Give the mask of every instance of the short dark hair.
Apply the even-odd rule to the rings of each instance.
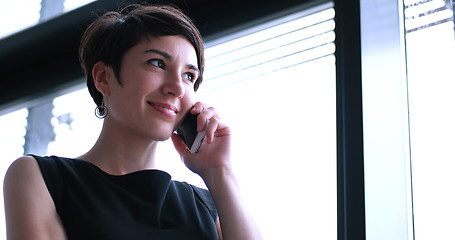
[[[79,48],[79,56],[82,68],[86,76],[87,86],[92,97],[96,104],[100,106],[103,98],[102,94],[96,89],[91,71],[95,64],[100,61],[111,67],[120,84],[119,73],[122,59],[126,51],[127,51],[149,35],[156,37],[162,36],[179,35],[183,35],[194,47],[197,55],[198,67],[201,73],[194,85],[194,90],[197,90],[202,81],[202,75],[204,68],[204,50],[203,41],[199,31],[189,17],[176,7],[168,5],[146,5],[132,4],[117,12],[113,11],[107,12],[91,23],[82,36]]]

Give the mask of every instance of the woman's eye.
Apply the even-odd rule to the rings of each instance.
[[[164,68],[164,62],[162,60],[156,59],[152,59],[148,61],[148,63],[156,67],[163,68]]]
[[[193,82],[195,79],[195,75],[192,73],[185,73],[184,75],[185,79],[191,82]]]

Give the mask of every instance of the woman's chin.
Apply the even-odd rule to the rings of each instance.
[[[165,141],[169,139],[171,137],[172,133],[161,133],[163,134],[156,135],[155,138],[156,141]]]

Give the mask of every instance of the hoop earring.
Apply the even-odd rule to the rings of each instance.
[[[108,114],[108,108],[104,105],[104,101],[103,99],[101,105],[97,106],[95,109],[95,116],[100,119],[104,119]]]

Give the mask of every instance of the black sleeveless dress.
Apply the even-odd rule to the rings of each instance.
[[[194,186],[187,183],[171,180],[171,176],[165,172],[157,170],[145,170],[119,176],[108,174],[96,166],[83,160],[64,158],[54,156],[46,157],[33,156],[37,160],[47,187],[53,200],[66,232],[68,239],[124,240],[161,239],[171,240],[178,239],[198,239],[218,239],[215,223],[217,216],[217,212],[209,191]]]

